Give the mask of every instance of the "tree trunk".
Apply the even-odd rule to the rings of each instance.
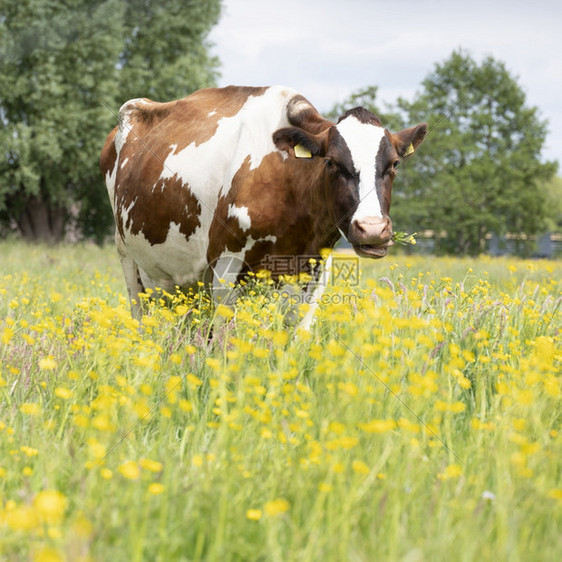
[[[24,239],[33,242],[45,242],[51,244],[61,242],[64,236],[64,225],[65,211],[62,206],[50,204],[50,203],[37,196],[31,196],[17,220],[18,226]]]

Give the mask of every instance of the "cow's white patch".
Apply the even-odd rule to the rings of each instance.
[[[213,271],[212,284],[214,297],[221,302],[228,304],[234,304],[238,294],[238,288],[235,284],[241,271],[245,264],[244,259],[246,254],[257,242],[276,242],[277,238],[271,234],[265,237],[256,239],[250,236],[247,239],[245,247],[240,251],[235,253],[229,252],[222,255],[213,266]]]
[[[300,99],[292,104],[291,109],[291,114],[295,116],[302,112],[307,110],[311,108],[311,104],[307,101],[303,99]]]
[[[127,208],[123,207],[121,209],[121,222],[124,227],[128,224],[129,214],[132,209],[135,205],[137,201],[137,197],[135,197]]]
[[[127,156],[121,163],[120,168],[122,169],[126,165],[129,160],[129,159]]]
[[[107,189],[113,213],[115,214],[115,206],[114,197],[116,177],[117,173],[118,165],[119,164],[118,159],[116,159],[112,172],[106,172],[105,179]]]
[[[233,177],[247,161],[251,170],[258,167],[266,156],[278,151],[271,136],[277,129],[289,126],[287,115],[287,104],[297,93],[289,88],[277,86],[267,89],[263,94],[249,97],[244,105],[236,115],[219,119],[215,134],[207,141],[198,145],[194,142],[177,152],[177,143],[171,144],[169,153],[165,158],[159,180],[166,186],[166,180],[175,177],[179,178],[186,189],[190,190],[200,203],[199,227],[188,238],[179,231],[179,225],[171,224],[165,242],[154,246],[140,233],[135,235],[125,229],[124,242],[130,254],[138,264],[140,276],[145,287],[173,290],[176,285],[185,288],[199,280],[206,269],[210,227],[214,219],[219,197],[227,195],[230,190]],[[118,156],[125,142],[136,140],[136,135],[131,131],[130,114],[136,104],[147,103],[142,100],[132,100],[123,106],[120,115],[120,129],[114,141]],[[235,204],[230,206],[228,212],[230,217],[236,217],[243,231],[247,231],[251,225],[249,209]],[[236,255],[242,259],[246,251],[259,241],[275,241],[275,236],[257,240],[243,235],[244,248]],[[121,217],[125,226],[134,201],[129,208],[121,210]],[[115,170],[108,179],[108,189],[114,189]]]
[[[382,217],[382,213],[375,182],[376,174],[376,158],[380,144],[385,135],[383,127],[362,123],[355,116],[349,116],[338,124],[337,128],[344,139],[351,153],[355,169],[360,174],[359,191],[360,203],[351,221],[369,217]]]
[[[145,238],[141,232],[137,235],[127,234],[127,249],[134,257],[139,267],[139,272],[144,287],[154,289],[159,288],[173,293],[176,286],[186,289],[193,285],[200,277],[206,266],[206,252],[203,248],[203,244],[197,243],[186,244],[186,236],[180,232],[180,225],[171,222],[165,243],[157,245],[157,250]]]
[[[246,206],[237,206],[232,204],[228,206],[228,218],[235,218],[237,219],[241,229],[244,231],[251,229],[251,220]]]
[[[216,113],[216,110],[211,111],[208,115],[208,117],[212,117],[212,116],[216,115],[217,111]]]
[[[115,137],[114,142],[118,156],[132,129],[130,121],[130,113],[136,109],[139,105],[143,105],[148,103],[147,101],[141,98],[135,98],[124,103],[119,110],[119,129]],[[133,133],[134,141],[138,137]]]

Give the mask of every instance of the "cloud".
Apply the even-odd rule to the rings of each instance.
[[[321,110],[325,111],[357,89],[370,85],[378,86],[381,101],[392,102],[399,96],[411,98],[435,64],[448,58],[453,50],[462,47],[478,60],[490,55],[505,62],[510,73],[517,78],[527,94],[529,104],[539,106],[543,115],[551,121],[548,158],[562,158],[562,110],[558,101],[562,87],[562,74],[559,70],[559,54],[562,50],[562,35],[558,30],[562,15],[562,3],[546,0],[535,0],[531,5],[527,0],[455,2],[442,0],[403,0],[399,3],[375,0],[327,0],[319,1],[285,0],[281,3],[257,3],[252,0],[225,0],[225,14],[211,36],[222,64],[221,85],[232,84],[262,85],[283,84],[296,88]]]

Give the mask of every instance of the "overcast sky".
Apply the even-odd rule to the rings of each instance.
[[[539,107],[541,117],[548,120],[550,130],[543,153],[545,159],[562,161],[562,2],[557,0],[273,0],[223,0],[224,6],[220,24],[212,31],[210,39],[215,45],[214,52],[222,62],[219,85],[267,85],[280,84],[293,87],[308,98],[322,113],[357,89],[370,85],[378,86],[378,102],[394,102],[398,96],[412,98],[436,63],[446,60],[454,49],[463,48],[479,62],[488,54],[502,61],[526,92],[527,104]]]

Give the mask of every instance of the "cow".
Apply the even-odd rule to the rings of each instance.
[[[420,144],[428,131],[425,123],[392,134],[373,113],[360,107],[349,110],[335,123],[323,117],[305,97],[289,87],[231,87],[202,89],[180,100],[161,103],[142,98],[130,100],[120,107],[118,125],[108,136],[99,159],[116,223],[116,241],[134,317],[142,316],[138,295],[148,289],[187,290],[196,286],[211,269],[211,284],[216,287],[226,278],[236,280],[251,271],[267,268],[280,256],[305,256],[320,260],[323,249],[331,249],[343,235],[360,257],[383,258],[392,242],[392,223],[389,215],[392,185],[398,164]],[[323,284],[310,283],[313,300],[317,299]]]

